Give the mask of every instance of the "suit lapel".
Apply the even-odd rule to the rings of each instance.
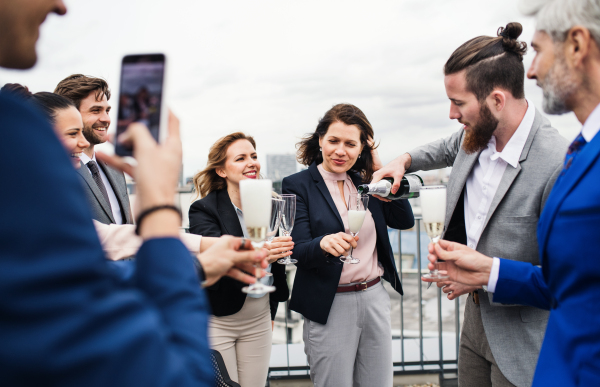
[[[537,133],[542,123],[542,116],[536,108],[535,118],[531,129],[520,156],[519,163],[515,169],[509,164],[507,165],[488,211],[487,216],[483,225],[482,230],[485,230],[488,223],[499,204],[510,188],[513,182],[520,172],[521,170],[521,162],[525,161],[527,157],[535,136]]]
[[[503,174],[500,182],[496,192],[493,198],[485,220],[482,229],[484,231],[491,217],[501,201],[511,186],[514,180],[520,172],[521,168],[520,164],[515,168],[508,164]]]
[[[332,211],[334,213],[340,224],[343,231],[345,228],[343,222],[335,204],[327,187],[325,182],[317,168],[317,166],[314,162],[309,168],[311,175],[315,181],[318,189],[325,199]]]
[[[104,197],[93,178],[86,165],[80,162],[80,168],[76,170],[79,175],[86,183],[96,198],[98,202],[104,211],[110,219],[112,223],[116,223],[114,218],[109,204]]]
[[[123,195],[127,195],[126,189],[121,182],[118,181],[122,178],[121,172],[116,171],[111,168],[102,161],[98,161],[98,164],[103,171],[107,177],[116,197],[122,211],[122,216],[124,216],[123,223],[132,223],[130,217],[130,211],[129,207],[128,202],[123,200]],[[123,187],[126,190],[123,193]]]
[[[562,203],[566,197],[578,183],[597,159],[600,154],[600,135],[597,134],[583,149],[577,156],[572,164],[565,174],[558,178],[548,198],[538,224],[538,236],[540,252],[540,260],[545,256],[541,253],[544,251],[551,225]]]
[[[238,237],[243,237],[244,234],[238,219],[238,216],[228,194],[226,189],[222,189],[217,192],[217,210],[219,214],[222,223],[226,231],[226,234],[231,235]]]
[[[457,203],[465,186],[466,181],[472,170],[475,163],[477,162],[480,152],[471,154],[467,154],[461,149],[458,154],[454,163],[453,169],[451,173],[453,175],[449,180],[447,188],[447,203],[445,223],[446,227],[449,225],[457,205]]]

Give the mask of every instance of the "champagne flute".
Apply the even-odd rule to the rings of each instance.
[[[363,224],[366,215],[369,198],[367,194],[363,195],[359,193],[350,193],[347,204],[348,212],[348,226],[350,234],[354,237],[358,234]],[[345,263],[354,264],[358,264],[361,260],[352,256],[353,248],[352,246],[349,256],[341,256],[340,260]]]
[[[267,243],[271,243],[275,237],[278,231],[280,226],[281,214],[281,210],[283,206],[284,200],[280,199],[278,194],[277,197],[273,197],[271,203],[272,203],[271,210],[271,217],[269,227],[267,234],[266,241]],[[264,275],[265,277],[269,277],[273,275],[271,272],[265,272]]]
[[[282,236],[290,236],[293,228],[295,218],[296,208],[296,195],[292,194],[284,194],[280,196],[284,203],[283,206],[281,219],[280,226]],[[280,264],[285,264],[285,265],[298,263],[296,259],[292,259],[290,255],[277,261]]]
[[[258,250],[264,245],[271,216],[272,198],[271,194],[272,188],[272,180],[262,179],[255,180],[247,179],[239,182],[242,208],[244,216],[244,222],[253,247]],[[261,294],[273,292],[276,287],[263,284],[257,275],[257,281],[252,285],[242,288],[243,292],[249,294]]]
[[[432,243],[437,243],[441,239],[441,235],[443,231],[446,212],[446,186],[422,186],[420,189],[420,196],[423,222],[427,233]],[[423,278],[436,279],[445,279],[450,277],[442,274],[438,270],[440,260],[435,263],[435,269],[430,271],[430,273],[423,275]],[[430,283],[428,287],[432,284]]]

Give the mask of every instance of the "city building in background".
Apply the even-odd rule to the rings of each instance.
[[[295,154],[267,154],[267,178],[273,180],[273,187],[276,192],[281,193],[281,182],[284,178],[297,172],[298,168],[298,165]]]

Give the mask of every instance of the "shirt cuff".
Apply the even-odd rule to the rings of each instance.
[[[494,257],[492,266],[490,274],[486,291],[491,293],[495,293],[495,287],[496,287],[499,275],[500,263],[500,259],[496,257]]]

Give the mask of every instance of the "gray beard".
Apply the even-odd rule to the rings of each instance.
[[[546,76],[540,84],[543,90],[543,110],[548,114],[553,114],[558,115],[570,112],[572,109],[567,106],[567,99],[574,94],[579,85],[574,76],[570,74],[563,57],[558,57]]]

